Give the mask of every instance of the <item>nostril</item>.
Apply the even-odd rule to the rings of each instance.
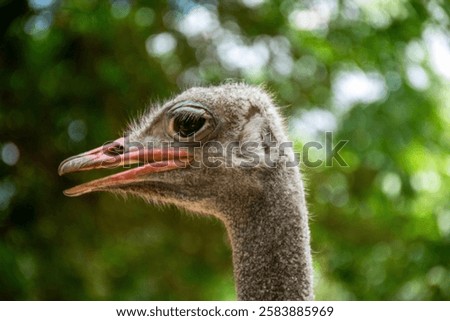
[[[104,153],[109,156],[113,156],[122,155],[124,152],[124,146],[122,145],[117,145],[110,147],[106,149]]]

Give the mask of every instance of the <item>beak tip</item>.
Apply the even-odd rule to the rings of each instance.
[[[63,191],[63,194],[68,197],[75,197],[80,195],[83,193],[77,193],[73,191],[75,189],[73,188],[69,188],[71,189],[67,189]]]
[[[65,165],[65,162],[63,162],[59,165],[58,170],[58,175],[60,176],[64,176],[62,175],[66,174],[65,167],[64,169]]]
[[[59,165],[58,170],[58,175],[61,176],[62,176],[68,173],[74,172],[80,170],[80,169],[73,164],[75,163],[69,160],[65,160]]]

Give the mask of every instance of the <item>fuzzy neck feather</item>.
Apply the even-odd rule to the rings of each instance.
[[[238,296],[239,300],[313,300],[312,279],[312,266],[310,250],[310,240],[308,224],[308,216],[303,193],[303,188],[297,168],[278,169],[269,175],[265,175],[264,187],[261,193],[249,201],[243,214],[231,216],[226,224],[233,249],[233,258],[234,272]]]

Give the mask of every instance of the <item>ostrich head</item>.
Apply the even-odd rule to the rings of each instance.
[[[278,153],[279,142],[287,142],[282,129],[281,121],[269,95],[260,88],[239,84],[230,84],[217,87],[201,88],[192,88],[146,114],[131,125],[124,137],[96,149],[70,158],[61,163],[59,170],[60,175],[71,172],[103,168],[129,167],[133,164],[141,165],[116,174],[65,190],[66,196],[76,196],[95,191],[105,191],[136,194],[151,202],[175,204],[191,211],[218,216],[226,220],[229,213],[238,213],[232,208],[246,205],[259,195],[265,181],[272,168],[292,159],[292,155],[286,155],[287,149],[283,149],[282,154]]]
[[[263,89],[241,84],[228,84],[217,87],[192,88],[146,114],[129,127],[127,134],[111,143],[63,161],[58,169],[60,174],[100,168],[127,167],[124,171],[65,190],[66,196],[76,196],[95,191],[109,191],[115,193],[135,194],[151,202],[173,204],[193,212],[216,216],[224,222],[232,244],[234,271],[239,299],[274,300],[312,299],[312,274],[307,216],[302,183],[292,150],[287,142],[281,119],[269,95]]]

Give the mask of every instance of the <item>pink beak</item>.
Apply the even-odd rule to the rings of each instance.
[[[117,186],[130,184],[145,180],[145,176],[149,174],[181,168],[185,168],[192,157],[186,150],[171,147],[163,148],[130,148],[130,150],[125,150],[125,138],[120,138],[113,142],[78,155],[70,157],[62,162],[57,170],[60,176],[68,173],[103,168],[116,168],[120,166],[127,167],[132,164],[139,163],[143,165],[112,175],[73,187],[64,191],[65,196],[77,196],[91,192]]]

